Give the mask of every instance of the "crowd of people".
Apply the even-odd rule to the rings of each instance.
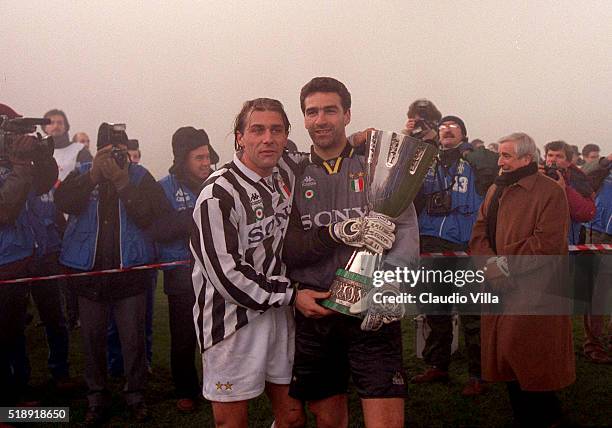
[[[422,354],[428,369],[408,379],[403,365],[402,308],[389,309],[365,299],[350,308],[360,316],[345,316],[322,306],[339,267],[344,267],[357,247],[382,255],[384,269],[410,265],[424,252],[466,251],[488,257],[484,269],[490,289],[503,288],[509,277],[507,255],[566,255],[570,244],[612,242],[612,154],[602,158],[598,145],[587,144],[581,152],[561,140],[547,143],[542,157],[530,135],[518,131],[489,144],[468,138],[467,124],[457,115],[442,115],[433,102],[422,98],[410,104],[403,132],[440,149],[413,203],[397,219],[369,210],[364,184],[367,170],[365,147],[372,128],[346,136],[351,119],[351,93],[341,81],[318,76],[301,88],[300,105],[312,146],[307,154],[287,149],[290,123],[281,102],[266,97],[246,101],[234,121],[235,153],[232,160],[214,170],[220,159],[204,130],[189,126],[178,128],[172,138],[173,161],[168,175],[157,181],[140,163],[140,145],[116,124],[102,123],[98,130],[95,156],[91,154],[88,134],[77,131],[70,140],[68,118],[62,110],[48,110],[43,131],[54,139],[54,153],[39,151],[39,138],[28,134],[7,134],[0,158],[0,282],[0,353],[0,380],[1,405],[16,406],[28,397],[29,364],[24,331],[30,294],[45,328],[49,352],[48,366],[56,389],[71,390],[76,383],[68,361],[69,329],[80,328],[88,406],[84,423],[97,424],[108,419],[111,402],[107,376],[125,376],[124,398],[136,422],[150,418],[144,397],[148,372],[152,371],[153,305],[157,270],[111,271],[160,262],[191,262],[163,268],[163,289],[168,298],[171,368],[179,412],[193,412],[201,395],[211,402],[216,426],[248,426],[248,401],[265,393],[270,399],[276,428],[304,426],[306,405],[320,427],[347,427],[349,419],[347,392],[350,379],[358,392],[366,427],[403,427],[407,383],[448,382],[453,336],[452,304],[423,309],[430,331]],[[575,382],[575,367],[570,315],[546,316],[460,314],[470,376],[461,393],[472,397],[487,393],[487,382],[506,382],[515,420],[522,426],[552,426],[562,421],[561,406],[554,392]],[[612,334],[600,309],[584,314],[584,355],[594,363],[612,363]],[[18,278],[101,271],[105,274],[45,280],[30,284],[9,281]],[[453,257],[420,261],[425,268],[460,269],[464,261]],[[604,287],[611,277],[609,262],[596,267]],[[11,120],[20,116],[8,106],[0,105],[0,114]],[[198,378],[195,362],[196,348],[202,353],[202,379]],[[399,293],[399,284],[384,284],[385,293]]]

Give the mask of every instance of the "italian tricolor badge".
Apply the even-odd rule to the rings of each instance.
[[[364,178],[361,176],[358,177],[350,180],[350,185],[351,189],[355,192],[362,192],[364,189]]]

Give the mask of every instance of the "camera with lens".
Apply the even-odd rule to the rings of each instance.
[[[126,132],[126,124],[120,123],[108,123],[108,126],[105,128],[107,133],[105,140],[109,142],[112,145],[111,156],[122,170],[126,167],[129,161],[127,150],[118,146],[121,145],[127,146],[128,140]]]
[[[431,193],[432,194],[427,195],[426,209],[428,214],[434,216],[440,216],[447,215],[451,212],[452,208],[452,197],[450,189],[445,189],[440,191]]]
[[[426,100],[422,100],[417,103],[414,114],[419,117],[409,135],[418,139],[422,139],[432,130],[437,130],[437,122],[426,119],[430,117],[430,102]]]
[[[554,161],[550,166],[546,165],[544,167],[544,172],[546,176],[551,178],[556,181],[560,180],[559,179],[559,175],[557,173],[558,171],[560,175],[560,170],[556,163]]]
[[[430,122],[423,119],[420,119],[415,122],[415,127],[411,130],[410,135],[411,136],[418,139],[422,139],[430,130],[435,130],[436,126],[435,122]]]
[[[9,119],[8,116],[0,115],[0,159],[8,159],[13,149],[13,145],[17,138],[22,135],[31,134],[35,132],[37,126],[43,126],[51,123],[50,119],[38,118],[17,118]],[[42,137],[38,132],[36,135],[37,143],[34,147],[31,153],[27,154],[29,158],[33,160],[48,157],[52,157],[54,152],[54,142],[51,136]]]

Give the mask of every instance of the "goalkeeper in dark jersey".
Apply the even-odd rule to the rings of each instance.
[[[348,143],[345,128],[350,121],[351,96],[345,86],[333,78],[314,78],[302,88],[300,100],[306,127],[313,142],[310,159],[296,181],[290,224],[284,244],[284,258],[290,271],[289,277],[300,284],[296,304],[296,345],[290,396],[308,403],[310,411],[315,414],[318,426],[348,426],[347,387],[350,376],[361,399],[366,426],[402,427],[404,423],[404,398],[407,388],[403,367],[400,319],[403,313],[387,314],[383,323],[375,305],[368,307],[363,320],[336,313],[319,305],[316,300],[327,298],[337,268],[345,266],[356,247],[364,247],[378,254],[391,248],[385,259],[386,264],[404,266],[418,257],[418,222],[412,205],[398,219],[392,220],[381,214],[367,213],[364,186],[366,163],[364,157],[356,154]],[[389,289],[399,292],[396,285],[388,284]]]

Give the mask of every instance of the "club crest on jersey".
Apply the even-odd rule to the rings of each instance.
[[[317,183],[315,179],[309,175],[308,175],[303,178],[302,183],[301,182],[302,187],[307,187],[316,186]]]
[[[315,194],[315,193],[313,189],[309,189],[304,192],[304,196],[306,199],[310,199],[314,198]]]
[[[365,182],[364,175],[366,175],[362,172],[359,172],[354,174],[352,173],[349,174],[350,185],[350,189],[355,192],[363,192],[365,187]]]
[[[463,174],[465,168],[463,159],[461,159],[458,164],[457,173],[458,174]]]
[[[250,196],[250,200],[251,206],[257,220],[262,220],[264,217],[264,212],[263,201],[261,197],[258,192],[253,192]]]

